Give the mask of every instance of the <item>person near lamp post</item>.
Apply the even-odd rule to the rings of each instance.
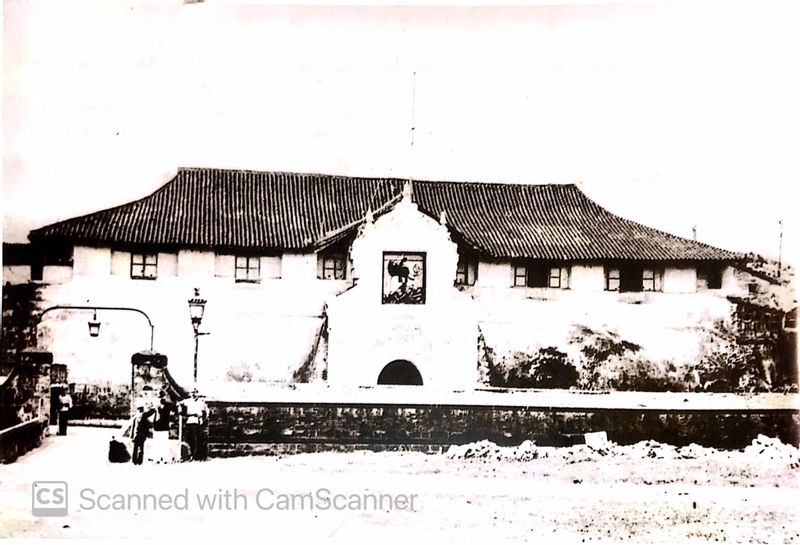
[[[63,436],[67,435],[69,413],[73,405],[73,401],[68,389],[65,387],[63,391],[59,396],[58,400],[59,404],[58,415],[58,435]]]
[[[186,440],[190,447],[192,459],[201,461],[207,459],[207,444],[206,427],[208,416],[208,407],[196,387],[191,391],[191,396],[181,402],[183,412],[186,417],[185,431],[186,433]]]

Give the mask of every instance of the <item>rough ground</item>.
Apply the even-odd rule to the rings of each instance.
[[[800,543],[796,450],[764,440],[745,452],[722,452],[698,448],[680,450],[657,444],[613,447],[597,452],[582,446],[569,449],[540,449],[532,445],[503,450],[487,442],[458,448],[437,456],[414,453],[324,453],[275,458],[241,458],[175,465],[108,464],[105,460],[110,429],[72,428],[68,437],[49,437],[44,446],[9,466],[0,466],[0,531],[4,537],[196,537],[211,538],[262,537],[270,542],[379,541],[394,542],[418,538],[421,542],[486,543],[530,541],[563,542],[699,542]],[[188,488],[190,495],[236,489],[249,498],[248,509],[202,511],[192,504],[189,511],[147,512],[81,510],[79,493],[84,487],[107,493],[179,493]],[[342,494],[385,493],[418,494],[414,511],[273,511],[257,509],[254,498],[259,489],[267,487],[278,493],[305,493],[323,487]],[[31,515],[31,482],[35,480],[63,480],[69,482],[70,515],[62,518],[36,518]]]

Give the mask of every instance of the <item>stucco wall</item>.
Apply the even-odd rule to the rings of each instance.
[[[406,199],[374,223],[365,224],[352,246],[353,273],[359,278],[357,285],[331,302],[329,308],[328,381],[333,385],[375,385],[383,368],[394,360],[408,360],[419,370],[425,386],[436,388],[473,387],[477,381],[477,319],[474,301],[453,287],[458,257],[457,247],[451,240],[446,227],[418,211],[417,206]],[[425,304],[382,304],[384,257],[383,252],[425,252]]]
[[[513,280],[511,263],[507,261],[482,261],[478,262],[478,277],[476,282],[476,286],[485,287],[490,287],[507,288],[512,284]]]
[[[131,253],[126,251],[111,250],[111,275],[129,276],[131,268]]]
[[[697,279],[696,268],[692,267],[668,267],[664,269],[663,284],[663,293],[695,293],[697,286]]]
[[[108,248],[100,248],[81,246],[75,246],[73,252],[73,274],[77,276],[104,276],[110,274],[111,270],[111,250]]]
[[[325,301],[346,288],[347,282],[317,280],[315,272],[310,280],[262,280],[260,284],[241,284],[233,282],[232,277],[219,278],[214,275],[214,255],[210,253],[181,252],[182,275],[176,276],[162,275],[160,258],[157,280],[131,280],[129,274],[111,275],[110,265],[104,276],[99,274],[76,276],[67,282],[44,285],[42,291],[42,307],[58,304],[133,307],[147,312],[155,326],[155,349],[169,356],[172,373],[182,383],[189,384],[192,380],[194,341],[187,302],[196,286],[208,301],[201,330],[211,332],[199,340],[199,381],[222,380],[231,368],[256,380],[290,381],[294,371],[305,361],[322,323],[321,315]],[[92,315],[91,311],[57,311],[48,314],[38,328],[40,346],[53,352],[57,362],[69,364],[71,380],[78,382],[109,381],[125,384],[130,380],[130,358],[133,353],[149,347],[150,330],[145,319],[134,312],[97,311],[102,330],[98,338],[89,338],[87,322]],[[311,254],[296,260],[316,265],[316,256]]]
[[[177,261],[178,276],[185,278],[193,277],[198,278],[213,276],[215,271],[215,253],[190,250],[182,250],[178,252]]]
[[[55,265],[47,266],[46,264],[43,268],[42,282],[48,284],[58,284],[68,282],[73,278],[73,266]]]
[[[310,254],[284,253],[282,257],[281,267],[282,273],[282,278],[293,282],[313,280],[317,278],[317,254]]]
[[[9,266],[3,265],[3,283],[8,282],[14,285],[29,282],[31,279],[31,267],[28,265],[13,265]]]
[[[205,252],[159,253],[157,280],[131,280],[130,253],[77,246],[73,258],[76,267],[44,266],[43,307],[59,304],[135,307],[148,313],[155,324],[155,348],[169,356],[174,376],[186,384],[191,382],[194,341],[186,304],[196,286],[209,301],[201,330],[212,333],[200,339],[199,372],[200,381],[221,380],[229,374],[254,380],[286,381],[309,358],[322,326],[325,306],[329,308],[328,377],[332,384],[374,384],[383,366],[396,359],[409,360],[419,368],[426,386],[467,387],[475,384],[478,327],[497,354],[554,346],[574,355],[570,339],[576,325],[616,331],[625,339],[643,345],[647,356],[679,362],[696,359],[700,338],[698,331],[731,314],[731,305],[724,296],[747,291],[730,267],[723,274],[723,289],[695,292],[696,274],[693,268],[667,267],[664,276],[664,293],[621,294],[604,291],[603,265],[576,265],[571,268],[570,289],[512,288],[512,269],[510,261],[480,261],[477,286],[458,289],[453,288],[458,253],[446,227],[419,212],[412,203],[403,203],[363,228],[352,249],[347,281],[318,280],[318,258],[314,253],[261,257],[262,279],[259,284],[238,284],[233,281],[234,257]],[[53,350],[57,362],[68,364],[74,381],[128,382],[130,354],[149,347],[149,327],[137,314],[101,312],[97,315],[102,324],[100,338],[89,339],[86,324],[92,313],[51,313],[40,327],[41,348]],[[427,299],[425,306],[381,305],[382,251],[426,251]]]
[[[605,275],[603,265],[576,265],[571,268],[570,289],[574,291],[603,291],[605,288]]]

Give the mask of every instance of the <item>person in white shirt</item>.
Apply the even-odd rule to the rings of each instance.
[[[68,390],[65,389],[58,399],[59,403],[58,416],[58,435],[64,436],[67,435],[67,431],[69,412],[73,406],[73,402]]]
[[[196,388],[191,391],[191,396],[181,402],[183,413],[186,417],[185,426],[185,432],[186,440],[190,447],[192,460],[205,460],[207,457],[207,444],[206,427],[208,415],[208,409],[206,404]]]

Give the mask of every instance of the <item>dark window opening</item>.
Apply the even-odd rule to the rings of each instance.
[[[632,292],[655,291],[661,291],[662,287],[662,271],[654,267],[639,265],[626,265],[606,267],[606,291]]]
[[[565,270],[563,266],[556,264],[543,262],[538,263],[518,264],[514,265],[514,287],[520,287],[543,288],[559,288],[566,287],[566,283],[562,281]]]
[[[31,281],[39,281],[43,280],[43,266],[41,263],[31,264]]]
[[[721,267],[705,266],[697,268],[697,273],[698,287],[702,289],[722,289],[722,282],[723,270]]]
[[[455,285],[464,285],[471,286],[475,284],[477,279],[478,264],[476,259],[468,257],[460,257],[457,266]]]

